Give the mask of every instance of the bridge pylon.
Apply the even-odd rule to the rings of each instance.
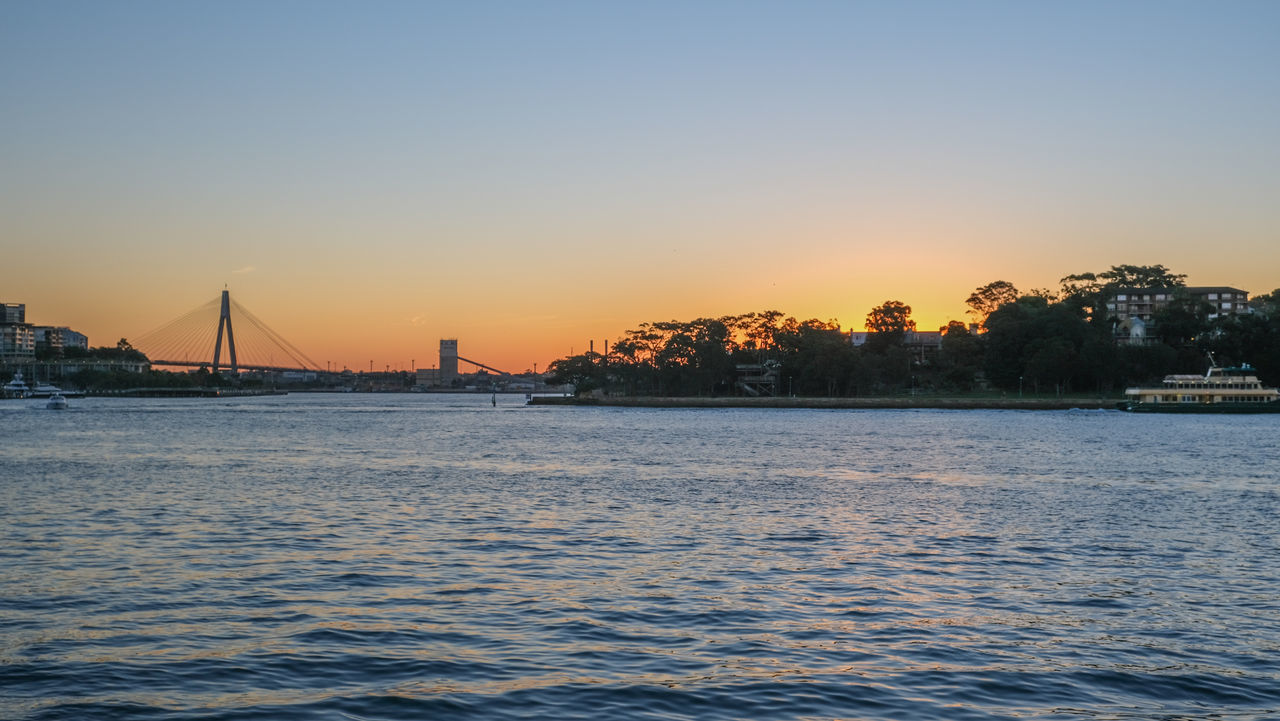
[[[223,289],[221,297],[221,305],[218,329],[215,344],[212,367],[213,372],[218,372],[219,367],[224,328],[226,333],[230,364],[232,373],[238,373],[238,368],[233,331],[230,312],[229,290]]]

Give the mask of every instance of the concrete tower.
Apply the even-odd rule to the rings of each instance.
[[[441,339],[439,349],[440,382],[445,385],[458,377],[458,339]]]

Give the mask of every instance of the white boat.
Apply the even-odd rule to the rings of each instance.
[[[54,393],[47,398],[46,409],[57,410],[67,409],[68,405],[67,399],[61,393]]]
[[[20,370],[14,374],[13,378],[0,389],[4,397],[9,398],[25,398],[30,394],[30,390],[24,381]]]
[[[35,387],[30,392],[30,397],[41,398],[46,398],[54,395],[63,393],[62,389],[49,383],[37,383]]]
[[[1193,375],[1167,375],[1160,387],[1136,387],[1125,389],[1127,401],[1121,404],[1121,409],[1138,412],[1191,413],[1259,413],[1280,412],[1280,392],[1276,388],[1263,386],[1256,375],[1256,371],[1248,363],[1237,367],[1218,367],[1212,364],[1205,376]]]

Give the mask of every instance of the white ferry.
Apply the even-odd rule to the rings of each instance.
[[[1160,387],[1136,387],[1125,389],[1127,400],[1119,404],[1121,409],[1136,412],[1197,413],[1253,413],[1280,412],[1280,392],[1276,388],[1263,386],[1257,378],[1255,369],[1247,364],[1237,367],[1221,367],[1211,366],[1205,375],[1167,375]]]

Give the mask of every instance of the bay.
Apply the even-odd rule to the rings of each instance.
[[[1262,718],[1280,714],[1280,477],[1277,416],[1137,416],[1115,412],[709,410],[527,407],[520,396],[452,395],[298,395],[230,399],[77,399],[66,413],[37,410],[34,401],[0,402],[0,717],[22,719],[405,719],[409,718],[864,719],[1005,719]]]

